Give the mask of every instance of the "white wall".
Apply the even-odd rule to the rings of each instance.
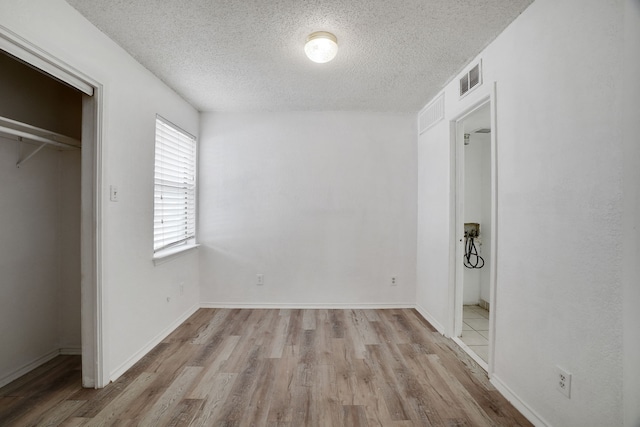
[[[622,423],[622,332],[620,259],[625,259],[625,300],[637,297],[637,233],[624,241],[635,251],[622,254],[620,245],[621,159],[620,81],[623,9],[637,12],[635,2],[538,0],[483,53],[486,81],[499,81],[499,249],[496,378],[552,425],[618,425]],[[215,279],[203,281],[203,300],[214,302],[299,302],[295,280],[302,276],[312,287],[313,302],[361,301],[411,302],[411,209],[412,163],[411,132],[400,132],[404,125],[394,124],[393,138],[402,142],[392,150],[378,140],[374,154],[365,149],[362,139],[374,140],[386,129],[375,122],[361,128],[377,129],[375,136],[352,135],[359,126],[328,127],[291,119],[293,114],[283,118],[251,117],[255,122],[247,128],[246,116],[205,116],[203,128],[209,134],[202,154],[215,160],[200,181],[213,186],[212,200],[203,200],[203,272]],[[3,0],[0,4],[0,23],[104,84],[104,196],[109,184],[119,185],[122,201],[105,206],[104,221],[106,365],[112,373],[130,364],[138,352],[197,303],[198,256],[192,253],[155,268],[151,262],[153,117],[156,112],[197,134],[198,114],[61,0]],[[445,121],[422,136],[418,143],[419,212],[416,298],[421,310],[438,325],[448,324],[449,128]],[[638,337],[629,326],[638,324],[637,305],[625,305],[625,387],[626,417],[629,425],[637,424]],[[637,217],[637,145],[633,128],[637,115],[629,114],[624,130],[626,175],[632,192],[624,195],[631,208],[624,217],[632,225]],[[553,389],[553,367],[560,363],[574,374],[573,397],[567,401]],[[626,54],[637,71],[637,15],[624,14],[629,37]],[[354,253],[319,253],[317,246],[346,241],[363,251],[363,259],[353,260]],[[486,92],[487,84],[460,104],[448,102],[448,117]],[[254,270],[275,264],[276,268],[265,272],[266,286],[256,290]],[[522,238],[530,242],[534,257],[524,262],[517,256]],[[376,281],[392,271],[401,279],[396,291]],[[589,230],[578,251],[566,230]],[[292,168],[295,173],[275,173],[264,184],[261,169]],[[361,184],[367,190],[361,205],[347,200]],[[334,147],[326,150],[306,145],[318,135]],[[285,235],[284,241],[272,241],[276,232],[306,231],[307,235]],[[217,178],[216,167],[237,174],[227,182]],[[298,222],[289,209],[306,214],[323,213]],[[266,149],[286,147],[284,160]],[[455,82],[446,88],[448,100],[455,100]],[[176,282],[185,282],[185,296],[177,296]],[[243,181],[239,176],[252,166],[258,170]],[[307,174],[316,174],[322,179],[291,180]],[[338,176],[346,178],[346,189],[337,190]],[[295,160],[299,149],[310,170]],[[229,135],[239,146],[221,146]],[[368,236],[369,229],[396,234]],[[292,266],[287,261],[291,255],[304,263]],[[522,218],[532,225],[522,236]],[[303,190],[315,182],[313,198]],[[251,207],[268,216],[247,215]],[[381,164],[389,167],[378,182]],[[629,107],[637,103],[628,92]],[[323,170],[313,165],[319,156]],[[355,168],[346,175],[340,167]],[[293,141],[306,143],[301,150]]]
[[[491,187],[490,174],[491,170],[490,157],[490,134],[479,134],[471,133],[469,139],[469,145],[464,146],[464,165],[465,169],[464,178],[464,223],[480,223],[480,239],[476,239],[475,243],[478,253],[484,260],[484,267],[477,269],[464,268],[464,281],[463,304],[468,305],[479,304],[480,298],[489,303],[489,277],[490,253]],[[471,256],[471,263],[482,262]],[[464,131],[471,131],[469,128]]]
[[[489,134],[475,134],[482,145],[482,152],[481,154],[483,166],[481,176],[482,211],[481,216],[482,220],[481,231],[482,236],[481,241],[481,247],[480,251],[485,263],[485,267],[480,270],[480,299],[486,302],[490,302],[490,278],[491,252],[492,245],[491,238],[492,229],[491,224],[492,209],[491,200],[491,175],[492,171],[491,158],[491,138]]]
[[[450,294],[449,283],[452,272],[450,272],[450,254],[452,242],[449,236],[451,224],[454,220],[450,204],[451,167],[451,146],[449,140],[449,123],[442,121],[418,137],[418,199],[416,299],[416,305],[421,314],[442,333],[453,330],[453,322],[449,315],[453,301]]]
[[[2,341],[0,356],[0,384],[12,379],[13,375],[31,363],[48,356],[59,349],[59,294],[61,289],[60,272],[60,225],[65,222],[59,212],[60,180],[59,153],[52,150],[42,151],[18,169],[16,165],[17,142],[0,136],[0,199],[2,203],[0,214],[0,268],[2,274],[0,290],[0,334]],[[78,341],[72,344],[79,348]]]
[[[113,379],[145,353],[147,349],[198,305],[198,253],[193,252],[158,266],[152,263],[153,167],[155,113],[160,114],[193,134],[198,134],[198,112],[134,60],[119,47],[62,0],[5,0],[0,3],[0,24],[97,81],[104,86],[103,135],[103,242],[102,247],[103,263],[105,360],[107,375]],[[108,202],[109,185],[119,186],[120,202]],[[185,283],[184,296],[179,293],[179,283]]]
[[[481,233],[484,232],[482,217],[482,202],[481,191],[482,185],[481,178],[482,166],[481,145],[470,143],[464,146],[464,223],[479,223],[481,227]],[[469,269],[465,267],[463,271],[463,304],[468,305],[478,304],[480,297],[480,276],[481,270],[477,269]],[[476,244],[479,253],[481,250],[481,246],[477,240]],[[474,256],[471,262],[475,262]]]
[[[200,157],[200,200],[199,233],[200,237],[202,302],[210,304],[337,305],[396,305],[413,304],[415,292],[416,211],[415,118],[410,114],[326,113],[295,113],[233,114],[202,114]],[[264,274],[265,285],[256,287],[257,273]],[[390,276],[398,276],[398,286],[390,287]]]
[[[621,102],[617,96],[621,78],[623,6],[617,1],[561,1],[537,0],[480,55],[483,61],[485,85],[458,102],[456,78],[445,89],[448,121],[489,93],[490,82],[497,81],[498,193],[497,292],[494,383],[517,399],[516,403],[541,423],[559,426],[622,425],[622,292],[621,275],[622,163]],[[433,264],[431,269],[421,268],[421,261],[448,251],[449,198],[440,193],[429,199],[435,181],[445,189],[450,185],[448,123],[444,121],[419,138],[419,198],[421,202],[418,249],[418,303],[439,325],[450,325],[448,284],[448,264]],[[573,374],[572,395],[570,400],[555,390],[555,366],[560,365]],[[528,255],[522,258],[523,243]]]

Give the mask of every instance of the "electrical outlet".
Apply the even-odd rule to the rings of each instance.
[[[467,237],[478,238],[480,234],[479,229],[480,231],[480,224],[478,223],[465,223],[464,226],[464,236]]]
[[[264,285],[264,275],[262,274],[257,274],[257,285],[260,286]]]
[[[390,285],[393,286],[397,286],[397,278],[396,276],[392,276],[390,280]]]
[[[558,366],[556,368],[556,388],[563,394],[568,398],[570,398],[571,390],[571,381],[572,375],[568,372]]]
[[[111,185],[110,188],[110,201],[113,202],[118,202],[119,200],[119,196],[118,187],[113,185]]]

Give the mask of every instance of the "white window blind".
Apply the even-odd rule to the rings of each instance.
[[[190,135],[158,116],[156,122],[154,193],[154,252],[195,241],[196,210],[196,139]]]

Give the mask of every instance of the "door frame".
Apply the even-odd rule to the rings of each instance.
[[[83,92],[82,105],[81,198],[81,272],[81,326],[82,358],[82,386],[89,388],[103,388],[107,382],[104,357],[105,346],[103,329],[104,321],[103,298],[103,266],[102,255],[103,233],[102,195],[103,171],[103,85],[75,68],[0,24],[0,49],[55,78]]]
[[[497,84],[494,82],[485,94],[456,112],[450,122],[450,216],[453,220],[450,224],[450,251],[449,310],[448,335],[466,350],[466,345],[458,338],[462,332],[463,292],[464,267],[462,261],[464,250],[464,133],[462,125],[464,119],[481,108],[489,106],[490,110],[491,134],[490,146],[491,154],[491,228],[490,239],[491,243],[489,285],[490,290],[489,339],[488,364],[474,354],[470,355],[486,370],[490,379],[494,371],[495,321],[497,308],[497,277],[496,270],[497,264],[498,232],[497,228],[498,220],[498,158],[497,144],[498,138],[497,115]]]

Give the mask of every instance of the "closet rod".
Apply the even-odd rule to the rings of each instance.
[[[41,136],[11,128],[0,125],[0,132],[4,133],[9,134],[34,141],[52,145],[62,148],[71,148],[77,149],[81,148],[75,145],[62,142]]]
[[[0,134],[10,135],[18,137],[18,154],[16,164],[18,168],[44,148],[48,146],[53,146],[62,149],[80,149],[81,142],[73,138],[11,119],[0,116]],[[40,146],[35,149],[24,159],[20,159],[23,145],[25,139],[41,144]]]

